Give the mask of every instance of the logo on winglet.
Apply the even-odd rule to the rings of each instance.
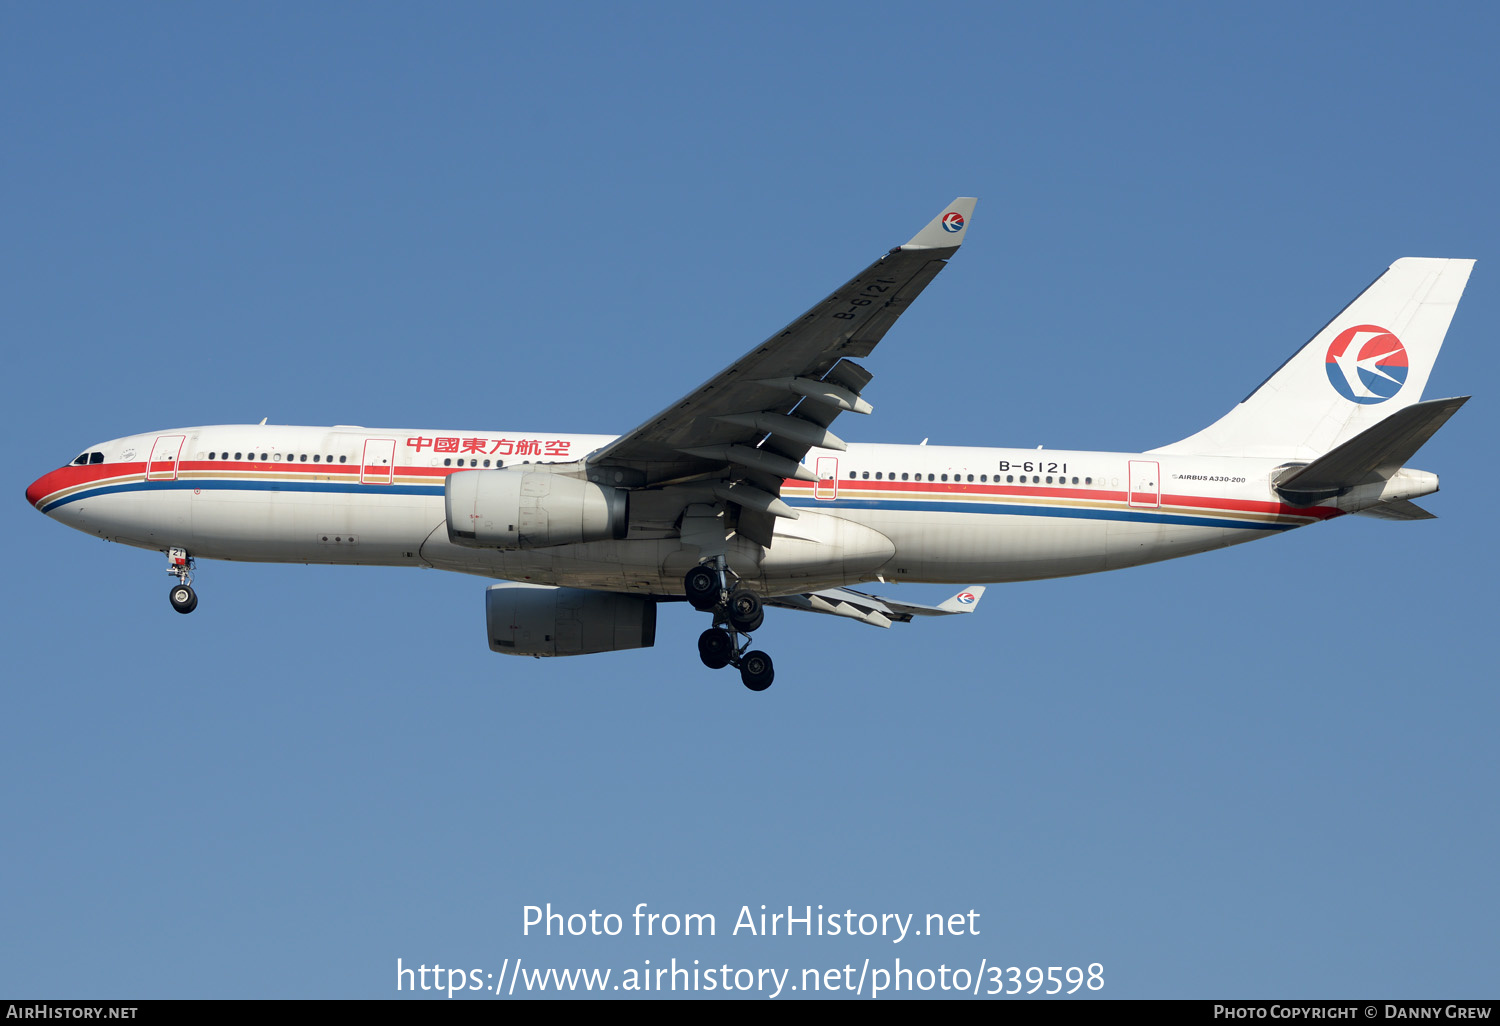
[[[1365,324],[1344,329],[1332,342],[1326,354],[1325,367],[1330,383],[1339,394],[1350,401],[1361,404],[1376,404],[1394,397],[1404,385],[1409,371],[1407,352],[1399,339],[1386,328]]]
[[[956,600],[960,603],[966,605],[973,604],[976,600],[976,596],[970,592],[963,592],[956,596]]]
[[[961,231],[965,224],[965,219],[958,211],[950,211],[942,216],[941,221],[941,225],[944,230],[950,233],[955,233]]]

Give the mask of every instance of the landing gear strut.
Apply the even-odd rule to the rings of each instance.
[[[714,626],[700,635],[698,646],[700,658],[707,667],[718,670],[731,664],[740,670],[742,682],[752,691],[764,691],[775,679],[771,657],[762,651],[748,651],[751,641],[749,634],[761,626],[764,619],[763,603],[757,594],[741,586],[730,587],[730,573],[722,556],[710,564],[701,564],[688,571],[684,579],[685,594],[695,609],[713,613]]]
[[[178,579],[178,583],[172,587],[169,593],[169,599],[172,606],[178,613],[189,614],[198,606],[198,599],[191,585],[193,574],[194,560],[182,548],[171,548],[168,552],[169,565],[166,572]]]

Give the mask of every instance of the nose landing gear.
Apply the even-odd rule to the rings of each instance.
[[[198,606],[198,599],[191,585],[193,573],[194,561],[184,549],[174,547],[168,550],[168,573],[178,579],[178,583],[172,587],[169,593],[169,599],[173,609],[182,614],[189,614]]]
[[[714,626],[699,636],[698,645],[700,658],[707,667],[718,670],[730,664],[738,668],[744,685],[752,691],[764,691],[774,680],[772,657],[761,651],[747,651],[751,643],[750,633],[758,629],[764,621],[764,607],[757,594],[741,586],[729,587],[730,574],[721,556],[714,565],[701,564],[688,571],[684,579],[685,594],[695,609],[713,614]]]

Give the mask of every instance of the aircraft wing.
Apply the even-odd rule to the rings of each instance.
[[[842,616],[887,629],[894,622],[909,622],[916,616],[936,616],[974,612],[985,590],[984,586],[972,586],[936,606],[928,606],[875,596],[846,588],[829,589],[808,593],[767,598],[764,603],[784,608]]]
[[[632,488],[662,487],[691,482],[703,483],[715,495],[739,507],[739,532],[768,545],[775,516],[796,516],[778,497],[781,482],[788,478],[814,480],[814,475],[799,462],[813,446],[842,450],[847,446],[827,429],[841,411],[868,413],[873,409],[859,394],[873,377],[853,360],[867,355],[961,245],[976,202],[972,197],[955,199],[907,243],[888,252],[796,320],[688,394],[587,458],[589,479]]]

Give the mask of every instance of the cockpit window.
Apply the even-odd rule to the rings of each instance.
[[[79,466],[94,464],[99,464],[104,462],[104,454],[101,452],[85,452],[75,458],[70,465]]]
[[[102,464],[104,461],[104,454],[101,452],[94,452],[89,454],[89,464]]]
[[[88,453],[81,454],[72,461],[72,465],[85,465],[88,463],[89,455]]]

